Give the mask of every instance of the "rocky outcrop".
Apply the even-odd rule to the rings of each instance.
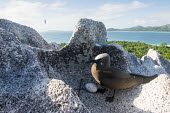
[[[49,43],[50,45],[53,49],[53,50],[57,50],[57,51],[61,49],[63,47],[61,45],[56,43],[57,42],[53,42]]]
[[[163,75],[159,75],[159,77],[147,84],[142,85],[137,88],[142,91],[140,93],[134,100],[133,103],[137,108],[147,112],[154,113],[169,113],[170,109],[169,110],[170,104],[170,99],[169,101],[170,95],[170,80],[167,75],[161,74]],[[135,91],[134,89],[133,91]]]
[[[147,54],[148,55],[144,56],[144,58],[142,58],[143,60],[146,56],[148,59],[148,57],[152,59],[152,61],[158,66],[162,66],[160,67],[164,68],[165,71],[169,74],[170,74],[170,62],[166,60],[157,52],[152,49],[150,49]]]
[[[46,49],[55,49],[49,45],[42,37],[42,36],[39,35],[38,32],[31,28],[26,26],[15,23],[8,20],[2,19],[0,19],[0,28],[5,30],[9,32],[14,34],[21,43],[24,44],[34,47]]]
[[[63,68],[67,67],[75,69],[78,68],[83,68],[84,64],[87,60],[88,59],[93,57],[93,48],[95,45],[95,43],[104,43],[106,40],[106,29],[103,23],[87,19],[80,19],[80,20],[76,26],[71,38],[68,44],[63,48],[59,51],[43,51],[38,53],[39,59],[42,61],[40,62],[44,62],[44,65],[49,64],[53,67],[58,68]],[[80,65],[81,64],[83,65]]]
[[[52,70],[47,72],[41,65],[38,59],[37,54],[39,48],[33,48],[22,43],[19,39],[15,34],[4,29],[0,29],[0,112],[4,113],[11,112],[23,113],[28,112],[42,112],[40,113],[47,112],[61,112],[59,111],[66,112],[89,112],[84,105],[79,99],[71,87],[66,84],[58,78],[59,79],[50,78],[54,73]],[[54,74],[57,76],[57,73]]]
[[[54,49],[52,50],[48,43],[42,42],[42,39],[34,37],[37,43],[39,42],[38,46],[28,43],[29,36],[33,36],[35,31],[30,32],[30,28],[16,24],[6,20],[0,20],[1,24],[0,25],[0,69],[0,112],[91,112],[132,112],[168,112],[170,107],[168,103],[170,90],[168,91],[170,82],[168,77],[170,65],[169,61],[164,60],[155,50],[149,50],[147,55],[140,59],[123,49],[124,48],[117,44],[113,44],[109,45],[104,43],[106,40],[106,29],[103,23],[87,19],[81,19],[78,23],[68,44],[64,47],[57,51]],[[100,53],[108,53],[111,57],[111,66],[116,69],[120,69],[126,72],[142,74],[147,76],[155,74],[168,74],[166,75],[161,75],[149,83],[128,89],[116,91],[115,101],[112,103],[105,102],[105,98],[112,95],[113,91],[109,89],[105,94],[90,93],[84,90],[84,85],[89,82],[95,82],[91,75],[90,69],[91,65],[84,63],[88,60],[93,58]],[[148,101],[147,106],[143,106],[144,100]],[[164,93],[158,93],[159,89]],[[29,31],[30,35],[26,35]],[[16,28],[19,33],[14,29]],[[24,31],[25,35],[21,31]],[[151,100],[154,100],[154,104]],[[162,100],[162,103],[158,102]]]
[[[106,41],[106,29],[103,23],[101,22],[94,21],[89,19],[80,19],[74,30],[74,33],[73,33],[71,38],[69,42],[69,45],[74,44],[79,45],[83,43],[87,44],[87,46],[94,46],[95,43],[105,43]]]

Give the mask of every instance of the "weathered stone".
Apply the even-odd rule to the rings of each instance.
[[[147,54],[146,56],[149,57],[153,60],[154,64],[161,67],[169,74],[170,74],[170,62],[166,60],[156,51],[152,49],[150,49]]]
[[[48,44],[44,47],[46,44],[40,41],[38,37],[34,39],[41,43],[37,46],[26,42],[30,39],[26,36],[29,32],[31,37],[35,35],[33,31],[31,33],[29,28],[25,27],[21,27],[21,25],[4,20],[0,20],[0,87],[0,112],[90,112],[125,112],[168,112],[170,107],[168,103],[169,97],[169,78],[165,75],[159,77],[147,84],[138,86],[128,89],[116,91],[115,99],[113,103],[108,103],[104,101],[107,96],[112,96],[113,90],[108,89],[106,93],[102,94],[90,93],[84,90],[86,82],[95,82],[91,75],[90,69],[92,65],[84,63],[88,60],[92,59],[97,55],[101,53],[108,53],[111,57],[111,63],[112,67],[127,72],[142,74],[147,76],[155,74],[169,74],[169,61],[164,60],[155,50],[149,50],[148,54],[141,59],[138,58],[134,55],[129,53],[117,44],[113,44],[109,45],[104,43],[106,40],[106,29],[102,23],[88,19],[81,19],[78,23],[70,41],[65,47],[60,50],[47,50],[52,48]],[[143,100],[149,101],[147,106],[140,105],[146,102]],[[22,30],[26,33],[24,36],[21,32]],[[161,101],[163,98],[163,102],[159,103],[157,100]],[[154,100],[155,104],[150,101],[148,100]],[[165,93],[156,92],[160,90]]]
[[[95,43],[105,43],[106,41],[106,29],[103,23],[84,18],[85,19],[80,19],[77,25],[76,26],[71,38],[69,42],[70,46],[72,44],[81,45],[79,44],[83,43],[87,44],[87,46],[94,46]]]
[[[31,28],[26,26],[15,23],[8,20],[2,19],[0,19],[0,28],[4,29],[9,32],[13,33],[17,38],[17,39],[21,41],[22,44],[31,45],[29,46],[36,47],[46,49],[54,49],[42,38],[43,37],[39,35],[38,32]]]
[[[79,99],[70,86],[67,85],[62,81],[57,78],[54,79],[54,75],[57,76],[57,73],[55,73],[48,63],[49,69],[47,72],[41,65],[38,59],[37,53],[40,49],[30,47],[22,43],[15,34],[8,31],[4,29],[0,29],[0,112],[4,113],[9,112],[25,113],[26,112],[61,112],[59,111],[66,112],[89,112],[84,105]]]
[[[57,42],[53,42],[49,43],[50,45],[53,49],[54,50],[59,50],[63,47],[61,45],[56,43]]]
[[[46,60],[45,64],[47,63],[58,68],[64,67],[77,68],[81,67],[81,68],[85,65],[81,65],[79,64],[84,64],[87,59],[93,57],[93,50],[92,50],[95,45],[95,43],[104,43],[106,40],[106,29],[103,23],[95,21],[88,19],[80,19],[80,20],[76,26],[76,27],[68,44],[63,48],[59,51],[49,51],[43,52],[45,51],[39,52],[39,58],[43,63],[46,58]]]

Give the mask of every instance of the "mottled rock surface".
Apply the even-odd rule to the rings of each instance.
[[[63,47],[61,45],[56,43],[57,42],[53,42],[49,43],[50,45],[53,49],[54,50],[59,50]]]
[[[0,31],[0,112],[3,113],[15,112],[16,113],[22,113],[31,112],[35,113],[40,112],[40,113],[47,112],[61,112],[59,111],[66,112],[89,112],[86,108],[72,89],[72,88],[59,79],[59,74],[55,73],[49,64],[50,71],[49,69],[48,73],[45,68],[41,66],[41,64],[37,58],[37,53],[40,49],[23,44],[15,34],[6,30],[1,28]]]
[[[38,32],[31,28],[23,25],[21,25],[11,21],[3,19],[0,19],[0,28],[12,33],[16,36],[18,40],[20,40],[21,43],[24,44],[34,47],[46,49],[55,49],[49,45],[42,37],[43,36],[40,36]]]
[[[170,111],[170,80],[167,75],[163,74],[161,75],[159,75],[159,77],[147,84],[146,84],[139,86],[139,88],[141,91],[139,95],[139,96],[134,99],[133,104],[138,108],[151,113],[169,113]]]
[[[169,74],[170,74],[170,62],[164,59],[158,52],[153,50],[154,49],[150,49],[147,54],[147,55],[143,57],[150,57],[154,63],[158,66],[159,66],[163,67],[165,71]]]
[[[144,113],[161,112],[168,113],[170,110],[169,94],[170,96],[170,80],[168,77],[170,73],[169,71],[170,65],[169,61],[164,60],[155,50],[149,50],[147,55],[140,59],[125,50],[119,44],[113,44],[109,45],[104,43],[106,40],[106,29],[103,23],[87,19],[81,19],[78,23],[68,44],[63,48],[57,51],[55,49],[51,50],[51,45],[48,50],[49,43],[44,49],[44,43],[40,43],[39,48],[23,41],[21,39],[27,40],[28,36],[16,34],[15,28],[20,29],[16,31],[22,31],[22,30],[19,24],[13,24],[12,30],[8,21],[4,20],[0,20],[3,25],[0,29],[0,112],[78,112],[82,113],[87,112],[97,113],[101,112],[105,113],[112,112],[124,113],[126,111],[127,113],[132,112]],[[110,103],[106,102],[105,98],[113,95],[113,90],[108,89],[104,94],[96,93],[90,93],[85,90],[85,84],[91,82],[96,83],[92,77],[90,72],[91,64],[85,64],[86,61],[93,58],[100,53],[108,53],[111,57],[111,65],[112,67],[126,72],[142,74],[147,76],[155,74],[163,74],[158,77],[149,83],[123,90],[117,90],[115,96],[114,102]],[[25,32],[29,32],[30,28],[26,30],[24,26]],[[39,38],[35,38],[35,40],[39,40]],[[22,39],[18,38],[22,36]]]

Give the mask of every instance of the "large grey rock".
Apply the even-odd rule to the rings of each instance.
[[[154,49],[150,49],[147,54],[147,55],[143,57],[150,57],[156,65],[162,67],[169,75],[170,73],[170,62],[164,59],[158,52],[153,50]]]
[[[55,73],[52,69],[47,72],[41,65],[41,64],[37,58],[37,52],[40,49],[33,48],[22,43],[19,39],[15,34],[3,29],[0,29],[0,113],[14,112],[18,113],[35,112],[64,112],[89,112],[84,105],[79,99],[78,97],[72,89],[72,88],[59,79],[59,74]],[[54,78],[58,76],[58,78]]]
[[[117,44],[113,44],[109,45],[104,43],[106,40],[106,29],[102,23],[88,19],[81,19],[78,23],[69,43],[65,47],[58,51],[54,50],[41,49],[41,47],[31,47],[26,45],[12,32],[3,28],[0,29],[0,87],[0,107],[2,112],[88,112],[90,111],[94,113],[99,112],[116,112],[123,113],[124,111],[129,112],[166,112],[170,111],[169,101],[170,85],[169,79],[166,75],[162,75],[149,83],[128,89],[116,91],[115,99],[113,103],[104,102],[107,96],[112,96],[113,90],[108,89],[108,90],[105,94],[90,93],[84,90],[84,85],[89,82],[95,82],[91,75],[90,69],[92,65],[84,63],[88,60],[92,59],[98,54],[106,52],[111,56],[111,63],[112,67],[127,72],[142,74],[147,76],[155,74],[169,74],[169,62],[165,60],[154,50],[149,50],[148,54],[141,59],[138,58],[134,55],[124,50],[124,48]],[[147,106],[143,106],[144,100],[148,101]],[[159,103],[162,99],[163,97],[163,102]],[[160,89],[163,93],[158,92]],[[79,82],[83,79],[82,83]],[[155,100],[153,102],[149,100]]]
[[[141,91],[138,97],[135,98],[133,102],[134,106],[136,106],[138,108],[143,110],[144,111],[152,113],[169,113],[170,109],[170,99],[169,101],[170,95],[170,80],[167,75],[161,74],[163,75],[159,75],[159,77],[147,84],[142,85],[138,87]]]
[[[38,32],[31,28],[23,25],[21,25],[11,21],[3,19],[0,19],[0,28],[4,29],[9,32],[13,33],[18,39],[19,40],[24,44],[29,45],[33,47],[41,48],[46,49],[55,49],[51,47],[38,33]]]
[[[53,49],[54,50],[59,50],[63,47],[61,45],[56,43],[57,42],[53,42],[49,43],[50,45]]]
[[[95,46],[91,44],[99,43],[103,43],[106,42],[106,29],[103,23],[101,22],[95,21],[90,19],[82,18],[84,19],[80,19],[78,23],[75,27],[74,31],[71,38],[69,42],[69,44],[79,44],[79,45],[83,43],[85,43],[90,46]]]
[[[125,52],[123,52],[125,57],[126,57],[127,65],[128,72],[133,73],[135,73],[147,76],[152,75],[159,74],[157,75],[162,74],[168,74],[168,73],[170,74],[167,69],[169,67],[170,69],[170,63],[168,64],[168,61],[164,60],[160,55],[160,54],[155,51],[156,50],[150,49],[147,54],[148,55],[143,56],[142,59],[137,58],[136,56],[130,53],[125,50],[121,49]],[[161,59],[162,62],[167,62],[165,65],[162,65],[159,63]],[[156,57],[157,59],[153,58]],[[166,66],[166,70],[165,68]]]

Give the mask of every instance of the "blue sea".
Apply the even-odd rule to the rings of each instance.
[[[162,42],[166,42],[168,46],[169,44],[170,46],[170,32],[123,32],[117,31],[119,32],[115,31],[117,32],[108,31],[110,32],[107,32],[107,40],[110,41],[127,41],[136,42],[138,41],[143,42],[149,44],[155,45],[159,45]],[[72,31],[50,31],[46,32],[40,32],[40,35],[48,42],[64,43],[68,43],[72,35]]]

